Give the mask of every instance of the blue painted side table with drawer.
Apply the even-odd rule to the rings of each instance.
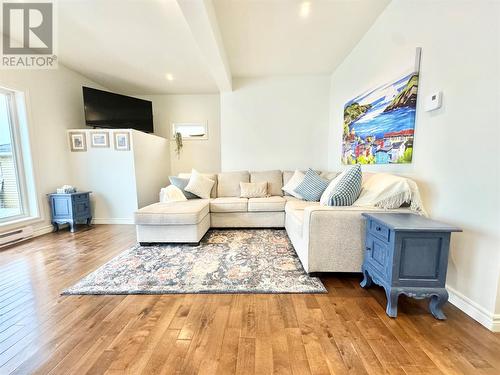
[[[435,318],[442,320],[447,319],[441,309],[448,299],[448,294],[445,287],[449,250],[450,237],[452,232],[461,232],[461,229],[438,222],[415,214],[395,213],[362,213],[366,220],[365,256],[362,268],[364,278],[360,285],[364,288],[369,287],[373,282],[381,286],[385,289],[387,300],[386,312],[389,317],[397,317],[397,305],[399,295],[403,294],[417,299],[430,298],[429,308]]]
[[[51,212],[52,217],[51,221],[55,231],[59,231],[59,224],[69,224],[71,233],[75,231],[75,224],[82,222],[84,222],[88,225],[90,225],[92,219],[90,201],[90,192],[77,192],[73,193],[61,194],[53,193],[48,195],[50,200]]]

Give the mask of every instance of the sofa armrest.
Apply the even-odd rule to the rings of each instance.
[[[308,236],[311,232],[310,228],[312,223],[313,230],[317,230],[318,226],[324,226],[334,232],[345,233],[341,230],[346,227],[350,228],[354,225],[361,226],[364,231],[365,223],[362,213],[368,212],[371,213],[398,213],[416,213],[407,208],[403,208],[387,210],[387,209],[365,207],[347,206],[309,206],[304,209],[304,216],[303,235]]]
[[[388,210],[373,208],[356,207],[350,206],[342,207],[320,206],[311,206],[304,209],[303,238],[308,247],[309,272],[319,272],[327,270],[331,272],[360,272],[364,254],[365,220],[361,213],[368,212],[388,212]],[[389,212],[412,212],[407,209],[397,209]]]
[[[387,212],[387,210],[379,209],[369,209],[361,207],[347,206],[309,206],[304,209],[304,215],[303,236],[309,236],[313,233],[322,233],[326,235],[330,233],[334,233],[341,237],[345,237],[345,234],[355,226],[364,230],[364,218],[362,217],[362,213],[367,212]],[[319,230],[324,229],[323,232]]]

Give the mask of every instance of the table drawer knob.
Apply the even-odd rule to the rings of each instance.
[[[367,246],[366,249],[366,251],[371,251],[371,247]]]
[[[376,229],[377,231],[381,231],[381,227],[379,226],[377,226]]]

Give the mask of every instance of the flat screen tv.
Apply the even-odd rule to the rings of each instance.
[[[108,128],[129,128],[150,133],[154,132],[153,125],[153,119],[152,102],[140,99],[87,87],[83,87],[83,95],[86,125],[91,127]]]

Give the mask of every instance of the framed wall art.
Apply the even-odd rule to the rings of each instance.
[[[130,149],[130,133],[126,132],[114,132],[114,144],[115,150],[120,151],[129,151]]]
[[[86,136],[86,132],[70,131],[72,132],[68,132],[70,144],[70,148],[71,152],[86,152],[87,150]]]
[[[110,145],[109,140],[109,133],[104,131],[91,131],[90,134],[91,142],[91,146],[94,148],[109,148]]]

